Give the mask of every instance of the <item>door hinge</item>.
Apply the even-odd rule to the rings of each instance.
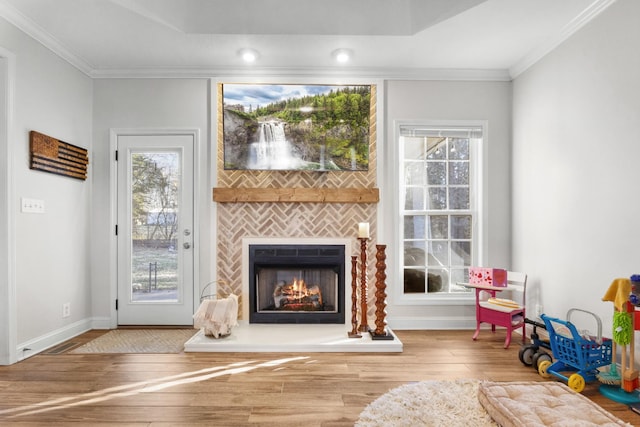
[[[117,312],[118,309],[118,299],[116,299],[115,302],[115,308]]]
[[[115,161],[118,161],[118,150],[115,150]]]

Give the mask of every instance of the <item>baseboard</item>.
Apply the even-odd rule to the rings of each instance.
[[[425,317],[421,318],[411,317],[388,316],[387,319],[387,323],[389,327],[395,330],[474,330],[476,326],[476,322],[475,318],[463,317],[449,317],[445,318]]]
[[[103,330],[114,329],[114,326],[112,326],[112,319],[109,317],[95,317],[91,319],[92,324],[92,328],[90,329]]]
[[[476,328],[476,322],[475,318],[462,317],[456,318],[437,318],[393,317],[387,317],[387,325],[394,330],[465,330],[474,331]],[[513,330],[513,336],[522,337],[522,329]],[[482,323],[481,330],[490,330],[491,325]],[[511,342],[515,342],[521,338],[513,338]],[[528,337],[531,331],[527,329]]]
[[[84,319],[63,327],[31,340],[18,344],[17,349],[18,361],[20,361],[37,354],[49,348],[72,338],[92,329],[92,319]]]

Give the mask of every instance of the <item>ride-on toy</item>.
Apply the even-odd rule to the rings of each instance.
[[[552,361],[552,357],[549,353],[551,349],[549,342],[541,339],[537,331],[537,328],[541,328],[546,330],[546,326],[542,323],[526,318],[525,319],[525,323],[533,325],[533,330],[531,334],[531,342],[527,344],[522,345],[519,351],[519,360],[526,366],[533,366],[534,369],[538,370],[539,363],[543,361]]]

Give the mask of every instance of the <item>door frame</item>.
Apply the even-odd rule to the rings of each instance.
[[[0,193],[5,197],[0,197],[0,270],[0,325],[0,358],[0,365],[9,365],[17,362],[20,358],[17,346],[17,324],[18,318],[16,306],[15,249],[16,238],[15,227],[14,149],[15,142],[11,139],[14,129],[14,99],[16,76],[16,55],[0,45],[0,66],[2,70],[0,74],[0,85],[2,85],[0,100],[0,120],[5,124],[4,129],[0,134],[0,186]]]
[[[194,311],[199,305],[200,301],[199,285],[200,279],[200,246],[206,240],[202,238],[200,231],[200,195],[202,183],[200,177],[200,130],[195,128],[111,128],[110,133],[110,148],[109,152],[110,158],[110,228],[109,232],[111,236],[109,252],[110,290],[110,317],[109,326],[113,329],[118,328],[118,320],[116,306],[116,301],[118,297],[118,289],[117,238],[115,231],[117,223],[118,198],[117,187],[117,169],[116,154],[118,136],[186,135],[192,136],[194,142],[193,151],[194,156],[193,169],[194,180],[193,185],[193,298]]]

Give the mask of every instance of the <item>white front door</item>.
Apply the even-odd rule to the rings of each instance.
[[[193,323],[192,317],[194,310],[194,260],[193,251],[194,235],[193,231],[194,203],[194,134],[170,134],[146,135],[117,135],[117,178],[118,200],[117,219],[118,261],[118,296],[117,309],[118,325],[189,325]]]

